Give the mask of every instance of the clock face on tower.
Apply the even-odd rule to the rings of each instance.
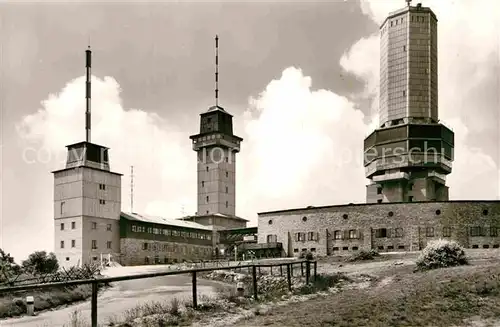
[[[208,115],[201,118],[201,131],[202,133],[206,133],[216,131],[216,127],[215,125],[217,116],[216,118],[215,115]]]

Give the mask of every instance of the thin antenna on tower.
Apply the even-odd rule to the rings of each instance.
[[[91,142],[91,54],[90,45],[89,43],[86,53],[86,111],[85,115],[86,129],[86,142]],[[90,42],[90,38],[89,41]]]
[[[218,91],[219,93],[218,86],[218,73],[219,75],[218,68],[218,39],[219,41],[218,35],[216,35],[215,40],[216,55],[215,60],[216,67],[215,68],[215,84],[216,88],[215,89],[215,93],[216,107],[218,107]]]
[[[133,198],[134,182],[133,177],[134,179],[133,166],[131,166],[131,176],[130,174],[131,181],[130,188],[131,186],[130,195],[130,212],[133,213]]]
[[[410,6],[411,5],[411,1],[413,0],[405,0],[407,4],[407,6]]]

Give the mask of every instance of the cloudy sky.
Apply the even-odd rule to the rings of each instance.
[[[90,38],[93,51],[93,142],[109,146],[112,171],[123,173],[122,211],[130,211],[130,165],[135,171],[134,212],[176,217],[196,212],[196,159],[188,136],[199,132],[199,114],[214,104],[214,34],[220,35],[220,104],[234,115],[235,133],[244,138],[237,168],[237,214],[256,222],[257,212],[301,206],[364,202],[366,181],[361,163],[363,139],[377,123],[378,59],[378,26],[388,13],[406,5],[403,0],[348,1],[292,1],[141,3],[34,3],[0,4],[0,37],[1,199],[0,246],[20,260],[34,250],[53,250],[53,170],[65,167],[65,145],[84,140],[84,51]],[[439,109],[441,119],[455,131],[456,147],[454,170],[448,180],[451,199],[499,199],[500,131],[500,3],[496,0],[427,0],[423,5],[432,7],[439,19]]]

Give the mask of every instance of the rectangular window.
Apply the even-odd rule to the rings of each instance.
[[[314,232],[308,232],[308,233],[307,237],[308,241],[317,241],[318,239],[318,233]]]
[[[403,51],[406,52],[406,45],[403,45]]]
[[[408,199],[409,202],[413,202],[413,196],[409,196]]]
[[[378,195],[382,194],[382,188],[380,187],[377,188],[377,193]]]
[[[97,249],[97,240],[92,240],[92,245],[91,243],[92,249]]]
[[[64,223],[61,223],[60,226],[60,230],[64,230]]]
[[[71,247],[74,248],[76,247],[76,240],[72,240],[71,243]]]
[[[132,229],[131,227],[132,232],[136,232],[136,226],[134,225],[132,225]]]
[[[482,228],[478,226],[475,226],[470,228],[470,235],[474,237],[482,236],[486,236],[483,234],[485,234]]]
[[[426,237],[434,237],[434,228],[432,227],[427,227],[426,230]]]
[[[95,230],[97,229],[97,223],[96,222],[92,222],[91,227],[94,231]]]
[[[203,186],[204,188],[205,183],[203,180],[201,183],[202,188]]]
[[[143,250],[147,250],[148,248],[148,243],[143,243],[143,247],[142,248]]]
[[[336,230],[335,232],[334,230],[334,238],[335,240],[339,240],[342,239],[342,234],[340,230]]]
[[[228,177],[228,172],[225,173],[226,177],[227,179]]]
[[[60,215],[63,215],[65,212],[65,203],[64,201],[60,203]]]
[[[209,167],[207,165],[206,167],[206,171],[208,172],[209,171]]]
[[[273,243],[277,242],[277,235],[267,235],[267,243]]]
[[[101,205],[104,205],[106,203],[105,200],[101,199],[99,201]]]
[[[306,240],[305,237],[305,233],[301,232],[297,233],[296,234],[296,241],[300,241],[304,242]]]
[[[376,238],[384,238],[388,237],[387,229],[386,228],[382,228],[380,229],[376,229]]]
[[[443,237],[451,237],[451,228],[449,227],[443,227]]]
[[[295,248],[294,251],[294,253],[298,253],[299,252],[298,248]]]
[[[498,235],[498,228],[496,227],[490,226],[490,237],[497,237]]]
[[[107,185],[103,184],[99,184],[99,188],[100,190],[104,190],[107,188],[105,186]]]
[[[60,241],[60,248],[63,249],[64,247],[64,241]]]
[[[107,249],[111,249],[112,247],[112,242],[111,241],[107,241]]]
[[[395,237],[403,237],[403,229],[401,228],[396,228],[395,231]]]
[[[357,235],[356,230],[349,230],[349,239],[357,239]]]
[[[112,225],[111,224],[107,224],[107,231],[111,231],[112,229]]]
[[[228,201],[226,201],[225,204],[226,208],[228,208]]]
[[[76,228],[76,222],[72,222],[71,224],[71,228],[74,229]]]
[[[225,189],[225,193],[228,193],[228,187],[226,185]]]
[[[209,196],[206,196],[206,201],[208,204],[209,200]]]

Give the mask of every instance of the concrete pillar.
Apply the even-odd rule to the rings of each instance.
[[[32,316],[34,315],[34,297],[32,296],[27,296],[26,299],[27,315]]]

